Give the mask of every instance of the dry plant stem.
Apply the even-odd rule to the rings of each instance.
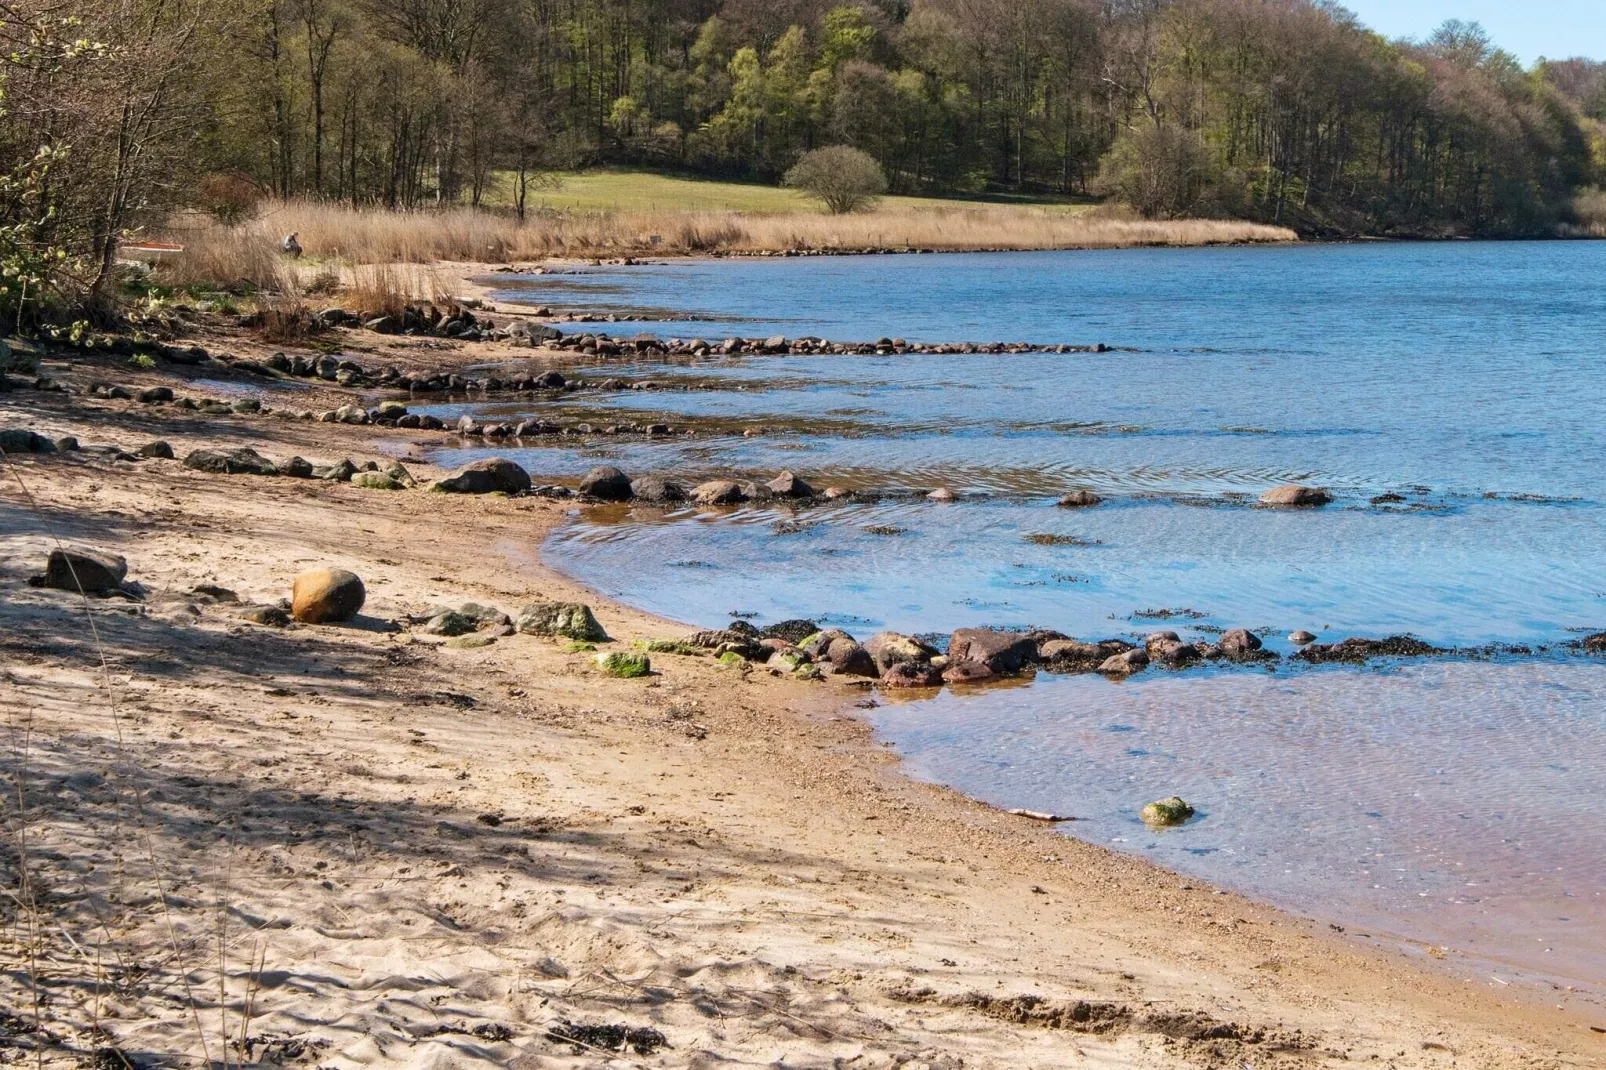
[[[144,810],[142,794],[136,784],[132,789],[137,819],[179,976],[183,983],[189,1012],[207,1064],[212,1065],[210,1049],[199,1014],[199,1007],[186,968],[166,886],[161,878],[154,845]],[[69,559],[67,566],[77,593],[95,650],[103,692],[106,696],[115,734],[115,752],[120,766],[124,750],[123,717],[111,674],[109,660],[98,630],[88,595]],[[10,471],[32,514],[58,549],[66,548],[22,477],[21,469],[4,450],[0,450],[0,463]],[[30,939],[30,973],[35,1008],[36,1028],[43,1029],[37,967]],[[19,854],[19,871],[24,889],[29,889],[25,856]],[[18,771],[19,819],[26,813],[21,808],[23,774]],[[43,1066],[42,1047],[39,1056],[41,1070]],[[30,920],[37,911],[29,909]],[[31,901],[31,890],[26,894]]]

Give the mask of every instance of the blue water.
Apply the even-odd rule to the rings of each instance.
[[[603,461],[637,474],[768,476],[789,467],[813,482],[879,491],[876,501],[792,509],[586,508],[545,547],[547,560],[610,594],[689,623],[717,626],[733,611],[831,621],[862,635],[884,627],[930,633],[972,624],[1040,625],[1091,638],[1173,628],[1192,638],[1239,625],[1263,630],[1286,653],[1285,632],[1304,627],[1330,638],[1410,632],[1440,644],[1551,643],[1542,657],[1360,670],[1151,673],[1127,683],[1043,676],[1030,688],[956,692],[871,714],[916,770],[997,802],[1078,813],[1078,834],[1313,912],[1369,924],[1536,975],[1606,981],[1606,824],[1572,808],[1606,789],[1606,663],[1564,652],[1560,643],[1606,625],[1606,243],[1460,243],[688,262],[522,279],[500,297],[598,311],[657,310],[665,319],[612,328],[671,337],[810,335],[845,341],[1104,343],[1117,351],[1089,354],[710,357],[611,366],[608,373],[694,386],[474,407],[498,418],[539,415],[602,424],[652,418],[698,432],[650,442],[605,436],[497,450],[546,475],[573,476]],[[1148,834],[1133,817],[1142,803],[1180,790],[1204,816],[1175,834]],[[1338,501],[1316,512],[1257,508],[1258,493],[1288,480],[1328,486]],[[1095,489],[1107,502],[1092,510],[1057,510],[1053,501],[1071,487]],[[944,485],[962,500],[935,505],[919,495]]]

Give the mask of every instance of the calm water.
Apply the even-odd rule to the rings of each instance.
[[[719,358],[614,368],[619,375],[695,384],[693,392],[636,391],[482,410],[499,415],[557,415],[603,423],[650,418],[699,429],[693,438],[500,451],[543,473],[572,476],[605,459],[633,473],[768,475],[786,466],[815,482],[905,492],[950,486],[963,500],[940,506],[910,496],[801,510],[587,509],[546,548],[548,559],[606,592],[680,619],[715,626],[733,611],[831,620],[862,634],[884,627],[931,633],[971,624],[1037,624],[1092,638],[1174,627],[1188,637],[1231,626],[1371,635],[1408,631],[1439,643],[1554,642],[1606,626],[1606,425],[1606,244],[1511,243],[690,262],[513,281],[500,299],[699,318],[619,327],[670,336],[813,335],[839,340],[1102,342],[1121,351],[1092,355]],[[1606,826],[1594,804],[1606,787],[1606,663],[1554,651],[1540,658],[1315,671],[1155,673],[1121,685],[1083,676],[886,706],[873,715],[918,771],[996,802],[1078,814],[1068,831],[1318,914],[1429,942],[1522,973],[1606,982]],[[1329,486],[1339,502],[1316,513],[1253,508],[1255,494],[1290,479]],[[1142,803],[1179,791],[1204,815],[1175,833],[1147,833],[1135,817]],[[1108,500],[1094,510],[1058,511],[1053,500],[1070,487],[1092,487]]]

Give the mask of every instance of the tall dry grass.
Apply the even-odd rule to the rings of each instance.
[[[169,235],[187,247],[166,271],[175,282],[213,282],[238,279],[280,289],[286,265],[277,248],[285,235],[294,232],[307,257],[343,265],[428,264],[442,261],[501,262],[542,258],[885,249],[932,249],[941,251],[1078,249],[1293,241],[1296,235],[1286,228],[1226,220],[1151,221],[1106,212],[1020,206],[967,204],[946,208],[888,208],[847,215],[718,211],[600,212],[545,214],[521,222],[509,215],[458,208],[434,211],[392,211],[293,201],[270,209],[247,223],[229,227],[185,215]],[[390,289],[427,297],[428,279],[418,279]]]

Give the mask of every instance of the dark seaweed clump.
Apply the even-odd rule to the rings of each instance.
[[[1447,654],[1451,652],[1410,636],[1401,635],[1382,639],[1350,638],[1335,644],[1313,644],[1295,653],[1291,657],[1314,664],[1329,663],[1342,663],[1359,664],[1376,657],[1418,657]]]
[[[611,1051],[622,1051],[627,1047],[639,1055],[651,1055],[659,1048],[667,1046],[668,1042],[664,1034],[652,1027],[633,1027],[622,1024],[606,1024],[596,1025],[576,1024],[565,1020],[549,1028],[547,1034],[549,1038],[581,1047]]]

